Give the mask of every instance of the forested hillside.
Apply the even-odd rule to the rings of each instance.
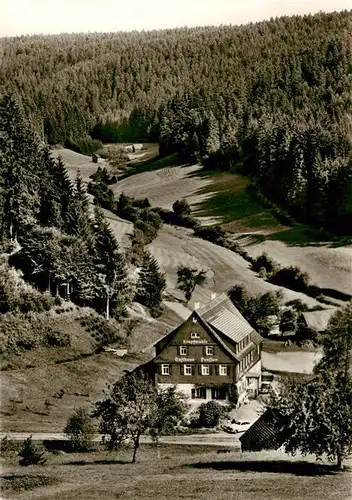
[[[0,313],[15,312],[39,312],[50,309],[54,304],[53,296],[69,298],[78,305],[91,307],[98,312],[119,317],[124,314],[125,308],[131,301],[133,296],[126,263],[113,232],[99,209],[91,214],[90,205],[79,173],[74,184],[70,180],[62,160],[53,158],[47,146],[43,145],[25,118],[22,108],[12,96],[5,96],[0,102],[0,112],[2,119],[0,125],[0,246],[2,262],[0,268],[1,292]],[[26,287],[10,266],[21,270],[24,280],[34,285],[34,289]]]
[[[339,13],[286,17],[256,24],[143,32],[22,37],[2,40],[3,62],[1,76],[6,89],[20,94],[25,108],[40,134],[53,144],[86,145],[90,137],[104,141],[157,140],[160,144],[161,155],[176,151],[188,159],[200,159],[207,167],[227,169],[232,166],[241,167],[256,183],[266,196],[287,209],[300,220],[347,235],[352,227],[350,146],[351,132],[350,96],[351,88],[351,47],[350,43],[351,11]]]

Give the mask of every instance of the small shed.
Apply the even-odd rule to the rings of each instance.
[[[239,439],[241,443],[241,451],[248,451],[276,450],[280,448],[286,440],[288,433],[286,422],[286,418],[282,416],[279,412],[268,408],[261,416]]]
[[[326,330],[331,317],[336,312],[336,308],[327,309],[315,311],[303,312],[302,315],[301,320],[306,328],[314,329],[319,332]]]
[[[93,153],[92,156],[92,162],[96,163],[100,163],[101,159],[100,155],[99,154]]]

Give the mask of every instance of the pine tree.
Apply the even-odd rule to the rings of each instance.
[[[133,293],[128,277],[128,272],[124,256],[121,254],[118,243],[112,231],[101,210],[95,208],[94,231],[94,247],[95,251],[94,262],[96,273],[96,285],[98,297],[104,296],[105,309],[105,313],[107,320],[112,312],[116,316],[124,314],[126,306],[131,300]]]
[[[83,186],[83,180],[79,170],[76,176],[74,190],[74,194],[71,198],[67,210],[67,216],[66,231],[70,234],[76,235],[88,241],[91,239],[91,232],[90,215],[89,200],[86,192]]]
[[[39,190],[40,204],[40,210],[38,216],[41,225],[61,227],[61,221],[60,192],[56,183],[56,176],[57,164],[48,147],[44,147],[42,152],[42,156],[44,165],[44,169]]]
[[[55,183],[60,202],[61,215],[62,227],[64,228],[69,219],[69,211],[70,201],[74,194],[73,186],[68,174],[66,167],[63,160],[61,156],[59,156],[56,161],[56,168],[54,173]]]
[[[41,159],[41,148],[39,139],[26,121],[23,110],[17,99],[12,95],[7,95],[0,101],[0,181],[2,196],[3,215],[2,220],[2,236],[14,239],[26,232],[27,228],[35,223],[39,210],[39,200],[38,189],[43,170],[43,165]]]
[[[164,273],[161,272],[157,260],[147,251],[145,251],[136,291],[135,300],[149,308],[152,315],[157,316],[161,313],[162,294],[166,287],[166,282]]]

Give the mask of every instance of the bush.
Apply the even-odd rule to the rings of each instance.
[[[225,240],[225,231],[222,230],[220,226],[209,227],[205,226],[206,227],[199,226],[194,229],[194,232],[195,236],[199,237],[208,241],[210,241],[221,246],[224,246]]]
[[[20,451],[18,455],[20,458],[19,465],[23,466],[36,465],[38,464],[43,465],[46,461],[45,452],[41,450],[38,446],[35,445],[32,440],[32,436],[28,437],[22,444]]]
[[[286,303],[286,306],[288,306],[297,311],[298,312],[305,312],[309,310],[308,306],[300,299],[296,299]],[[324,309],[323,307],[317,306],[315,307],[319,307],[319,310]]]
[[[247,303],[250,299],[250,297],[247,290],[244,286],[243,284],[239,285],[235,285],[229,290],[228,295],[233,304],[242,312],[245,308]]]
[[[309,283],[310,279],[308,274],[304,272],[297,267],[292,266],[281,269],[271,276],[270,281],[271,283],[288,288],[301,292],[307,292],[310,286]]]
[[[18,452],[19,444],[18,442],[10,440],[6,434],[2,439],[1,441],[0,448],[1,456],[3,456],[9,453],[16,452],[14,451]]]
[[[211,401],[204,403],[200,406],[198,423],[200,427],[212,428],[218,426],[220,419],[224,417],[228,412],[228,408],[221,405],[215,401]]]
[[[70,441],[71,445],[73,451],[80,452],[85,452],[93,450],[93,443],[92,439],[95,432],[95,427],[92,422],[88,412],[85,408],[80,408],[75,410],[73,414],[69,418],[65,427],[64,432],[68,437]]]
[[[267,275],[270,275],[275,273],[279,270],[280,266],[272,259],[265,253],[263,253],[255,259],[252,265],[252,269],[256,272],[260,273],[263,267]]]
[[[69,334],[64,332],[60,332],[52,330],[52,331],[47,332],[46,336],[45,337],[45,341],[48,347],[66,347],[71,345],[71,341],[70,336]]]
[[[184,199],[180,200],[176,200],[173,205],[173,210],[176,216],[181,217],[189,217],[191,214],[191,209],[189,203]]]
[[[118,323],[113,318],[108,320],[100,316],[94,317],[87,317],[87,316],[80,320],[80,324],[85,327],[86,331],[90,332],[96,343],[100,346],[108,345],[117,341],[122,341],[120,334],[120,327]]]

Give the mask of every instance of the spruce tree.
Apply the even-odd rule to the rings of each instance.
[[[64,229],[69,220],[69,209],[71,200],[74,195],[73,185],[69,176],[65,165],[63,160],[61,156],[59,156],[56,161],[56,168],[54,172],[55,185],[56,187],[60,203],[61,215],[62,226]]]
[[[40,209],[38,217],[41,224],[47,226],[52,226],[61,227],[61,218],[60,195],[56,181],[56,176],[57,164],[48,147],[44,147],[42,153],[42,157],[44,165],[44,169],[39,190],[40,204]]]
[[[154,256],[152,256],[146,249],[144,256],[141,269],[139,274],[139,278],[136,291],[135,300],[148,307],[152,315],[156,316],[160,315],[162,299],[162,294],[166,287],[165,275],[161,271],[158,263]]]
[[[124,255],[120,251],[119,245],[109,225],[100,209],[96,208],[94,222],[94,248],[95,252],[94,259],[94,264],[96,275],[96,285],[98,302],[100,297],[104,297],[104,307],[100,304],[101,309],[104,309],[107,320],[112,312],[116,317],[125,313],[126,305],[131,301],[132,295],[131,285],[128,278],[128,271]]]
[[[21,105],[13,95],[5,95],[0,103],[0,181],[2,196],[2,237],[15,239],[20,235],[26,233],[27,228],[35,223],[39,210],[39,197],[38,190],[43,170],[41,158],[41,147],[39,139],[27,122]]]
[[[90,233],[90,222],[89,201],[85,190],[83,186],[83,180],[80,171],[78,171],[76,177],[74,185],[73,194],[69,202],[67,213],[66,232],[69,234],[75,234],[84,237]]]

